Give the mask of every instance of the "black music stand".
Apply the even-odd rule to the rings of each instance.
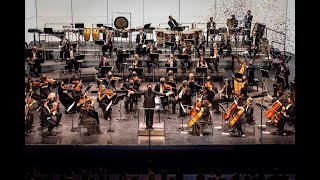
[[[150,44],[148,43],[153,44],[154,44],[154,40],[152,39],[147,39],[149,40],[144,40],[144,44]]]
[[[101,72],[102,74],[106,74],[110,71],[112,70],[112,66],[101,66]]]
[[[190,42],[193,46],[194,44],[194,40],[192,39],[185,39],[184,41],[188,43],[186,44],[190,44]]]
[[[169,46],[170,50],[171,52],[172,50],[173,45],[174,47],[175,42],[165,42],[165,46]]]
[[[120,102],[119,105],[120,109],[119,107],[120,117],[120,118],[115,119],[118,120],[129,120],[126,118],[122,118],[122,114],[121,111],[122,107],[121,102],[124,98],[126,95],[126,94],[118,96],[117,96],[115,101],[114,101],[113,105],[118,104],[116,103]]]
[[[184,126],[183,128],[184,123],[183,125],[184,116],[186,115],[182,115],[181,118],[181,127],[177,128],[181,130],[181,133],[188,133],[184,131]],[[187,114],[186,109],[182,106],[188,106],[186,105],[182,105],[181,101],[179,104],[181,109],[182,108],[184,114]]]
[[[179,27],[175,27],[171,30],[178,31],[183,31],[184,29],[184,27],[178,26]]]
[[[167,73],[171,70],[175,73],[179,72],[178,71],[178,68],[176,67],[166,67],[166,73]]]
[[[98,27],[102,27],[104,25],[102,24],[97,24],[96,26]]]
[[[267,70],[263,69],[260,69],[261,73],[263,78],[261,79],[262,81],[262,93],[265,88],[267,90],[265,83],[265,78],[268,78],[269,80],[269,75]],[[262,116],[264,108],[263,104],[264,100],[264,96],[262,96],[261,99],[262,99],[261,102],[261,106],[260,110],[261,108],[260,124],[260,131],[261,133],[260,138],[259,140],[261,144],[262,142],[262,134],[263,136],[262,128],[263,124],[262,126],[262,120],[263,114]]]
[[[205,77],[204,77],[207,73],[207,69],[209,68],[205,67],[196,67],[196,73],[197,73],[201,74],[202,78],[202,85],[204,85],[204,81]]]
[[[84,23],[75,23],[75,28],[79,29],[83,29],[84,27]]]
[[[129,71],[136,71],[138,76],[143,76],[143,68],[142,67],[139,67],[135,68],[129,68]]]

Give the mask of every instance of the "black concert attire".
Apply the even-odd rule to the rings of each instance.
[[[216,56],[213,60],[212,58],[212,62],[217,73],[218,73],[218,68],[219,58],[219,54],[216,54]],[[213,57],[215,56],[214,50],[215,49],[211,47],[210,50],[210,56]],[[210,63],[206,63],[208,64],[208,68],[213,72],[215,71],[213,69],[210,65]]]
[[[60,108],[57,108],[56,112],[54,116],[56,116],[56,122],[59,126],[62,117],[62,113],[58,112],[60,111]],[[50,100],[48,98],[48,106],[51,110],[53,107],[53,103],[57,102],[56,101]]]
[[[237,38],[238,30],[236,29],[238,26],[238,20],[236,18],[232,18],[228,20],[230,20],[231,27],[229,27],[230,29],[229,28],[229,33],[230,35],[234,35],[235,39],[235,42],[237,45],[238,41],[238,36]]]
[[[194,135],[198,135],[202,136],[203,134],[203,129],[205,125],[209,122],[210,122],[210,112],[209,107],[203,107],[204,109],[201,116],[199,118],[192,126],[192,132],[190,132]],[[199,112],[198,110],[197,115]]]
[[[216,29],[216,23],[213,21],[208,21],[207,24],[207,38],[208,42],[207,40],[207,46],[209,41],[209,37],[210,35],[210,39],[212,42],[216,34],[214,34],[214,30]]]
[[[166,94],[164,93],[159,93],[152,90],[146,90],[148,91],[140,92],[135,92],[136,95],[144,95],[143,109],[144,108],[155,108],[155,99],[156,95],[161,96],[166,96]],[[152,129],[153,121],[154,109],[145,109],[146,121],[146,125],[148,129]]]
[[[80,99],[80,98],[82,91],[80,91],[82,90],[78,91],[75,89],[73,89],[71,93],[72,93],[73,100],[75,101],[75,105],[77,105]]]
[[[100,60],[99,67],[100,74],[99,72],[98,78],[105,78],[106,77],[106,73],[107,73],[109,72],[105,72],[101,70],[101,67],[106,66],[110,66],[109,63],[110,62],[104,61],[106,62],[101,62]],[[100,82],[101,81],[97,80],[97,86],[100,87]]]
[[[114,101],[116,97],[116,95],[115,95],[109,99],[106,94],[105,96],[103,94],[99,96],[102,96],[100,97],[104,96],[100,101],[99,99],[99,105],[102,109],[104,119],[106,119],[110,118],[111,120],[112,112],[112,104],[109,108],[107,112],[106,109],[110,103]]]
[[[236,122],[234,123],[232,132],[236,132],[235,131],[236,128],[237,130],[239,134],[239,135],[243,135],[244,134],[242,130],[242,124],[247,123],[252,123],[253,121],[253,107],[251,103],[248,106],[247,104],[242,107],[244,107],[244,111]],[[236,113],[239,111],[234,112]]]
[[[68,51],[70,43],[67,39],[62,39],[59,44],[60,46],[60,58],[62,62],[66,57],[65,58],[65,53]]]
[[[143,48],[142,46],[144,43],[145,38],[146,40],[146,36],[143,32],[142,34],[138,34],[136,37],[136,44],[137,42],[136,51],[138,55],[139,53],[139,57],[141,55],[144,55],[146,51],[146,47]]]
[[[48,96],[52,91],[50,87],[51,87],[51,84],[48,82],[43,82],[41,79],[40,81],[40,85],[41,83],[40,90],[40,95],[41,99],[46,99]]]
[[[253,17],[252,15],[247,15],[249,14],[245,15],[245,23],[244,28],[247,30],[244,30],[245,35],[247,35],[248,39],[250,37],[251,25]]]
[[[149,52],[149,56],[146,62],[148,68],[148,72],[151,72],[152,65],[153,63],[158,65],[159,63],[158,62],[158,58],[154,58],[152,57],[151,59],[150,54],[151,53],[157,53],[158,52],[157,49],[151,49],[153,50],[147,49],[149,50],[148,54]]]
[[[170,25],[171,31],[174,27],[178,27],[179,24],[177,23],[175,19],[170,20],[168,22],[169,27]]]
[[[217,90],[214,86],[212,90],[211,90],[207,87],[205,87],[205,91],[206,91],[204,98],[205,99],[207,99],[211,104],[212,109],[213,111],[213,106],[214,102],[215,92],[217,92]],[[210,79],[211,83],[212,86],[213,84],[213,83]],[[208,81],[205,82],[205,83],[206,84]]]
[[[178,97],[178,99],[176,103],[177,105],[179,102],[180,112],[179,117],[185,116],[186,115],[183,111],[182,106],[181,108],[180,101],[182,105],[184,105],[191,106],[192,96],[192,90],[189,86],[184,90],[186,91],[182,92],[184,88],[187,85],[183,85],[182,88],[181,86],[177,93]],[[180,93],[182,93],[182,98],[179,98]],[[173,107],[175,107],[174,105]]]
[[[69,91],[65,89],[60,86],[58,88],[58,93],[60,102],[64,105],[66,111],[67,109],[67,108],[71,106],[73,102],[74,103],[75,102],[72,97],[69,96],[68,92]],[[69,113],[75,110],[76,108],[76,104],[77,106],[76,102],[73,106],[73,108],[71,108],[69,112],[65,111],[67,113]]]
[[[202,55],[204,55],[205,50],[204,47],[205,49],[204,42],[205,40],[203,36],[201,34],[201,36],[198,34],[197,34],[194,36],[195,40],[195,48],[197,52],[197,54],[200,58],[200,55]],[[200,49],[201,50],[201,54],[200,53]]]
[[[41,53],[38,51],[32,51],[26,56],[30,58],[30,62],[28,63],[30,67],[30,71],[32,74],[33,72],[35,76],[38,76],[41,71],[41,64],[39,60],[37,60],[42,58],[42,57]],[[38,59],[36,60],[32,61],[34,60],[31,59]]]
[[[168,67],[177,67],[177,60],[175,59],[169,59],[168,61],[167,59],[165,66]]]
[[[109,49],[109,55],[111,58],[113,47],[113,43],[111,38],[110,38],[106,40],[105,38],[105,45],[102,46],[102,51],[104,57],[106,53]]]
[[[255,66],[253,64],[249,64],[247,69],[248,71],[247,70],[248,74],[248,83],[251,84],[255,85],[255,80],[254,82],[255,77],[254,73],[255,69]]]
[[[66,64],[68,64],[68,68],[71,73],[72,71],[73,65],[76,72],[77,70],[78,72],[80,64],[75,60],[75,54],[76,50],[74,48],[71,53],[70,51],[72,50],[69,50],[65,52],[65,57],[67,60],[66,59]]]
[[[284,132],[284,127],[285,123],[291,124],[295,125],[295,105],[292,103],[288,103],[285,105],[285,109],[286,108],[284,112],[281,112],[281,108],[279,113],[281,113],[280,115],[281,117],[279,121],[277,122],[276,126],[278,130],[278,132],[282,135]]]
[[[126,114],[127,113],[131,113],[133,108],[133,103],[136,97],[134,96],[136,95],[130,94],[129,93],[127,90],[126,94],[124,103],[125,103]],[[132,83],[133,84],[128,84],[124,87],[128,90],[129,90],[133,91],[137,89],[137,87]]]
[[[79,109],[80,114],[81,112],[81,119],[80,123],[85,125],[87,127],[87,131],[88,135],[97,134],[102,134],[101,129],[100,131],[99,120],[98,114],[94,109],[83,107],[85,106],[81,106]]]
[[[27,133],[31,132],[33,123],[34,122],[33,119],[33,115],[34,114],[30,113],[30,105],[29,108],[27,104],[25,104],[26,108],[28,108],[27,112],[28,110],[28,112],[25,116],[25,133]]]
[[[53,128],[58,126],[59,124],[56,120],[52,118],[53,114],[52,112],[51,114],[49,107],[45,106],[42,106],[41,110],[40,108],[40,118],[41,122],[40,123],[41,127],[47,127],[49,131],[50,132],[51,132]]]
[[[122,54],[123,54],[123,50],[121,49],[120,49],[116,51],[117,58],[116,62],[116,66],[119,73],[121,70],[123,70],[123,66],[124,58]]]
[[[191,58],[191,54],[192,54],[191,50],[187,47],[184,47],[180,46],[179,53],[180,54],[187,54],[188,56],[188,58],[186,59],[181,59],[181,67],[183,70],[184,73],[186,70],[185,64],[187,64],[187,67],[190,71],[193,62]]]
[[[175,110],[176,100],[174,98],[174,94],[169,96],[164,96],[160,97],[162,106],[165,107],[165,106],[169,106],[169,104],[172,104],[172,113],[175,114]],[[170,91],[166,89],[163,89],[163,86],[164,82],[159,82],[161,83],[156,84],[154,88],[154,91],[162,93],[166,93]],[[173,91],[174,93],[174,90]]]
[[[251,36],[250,39],[250,45],[249,54],[251,59],[252,57],[252,52],[254,53],[253,58],[254,60],[257,53],[259,50],[259,41],[261,40],[256,37],[258,36]],[[255,48],[252,48],[253,47]]]
[[[227,50],[226,55],[227,56],[231,55],[231,49],[232,51],[231,47],[231,43],[229,42],[231,42],[230,38],[223,36],[222,35],[221,42],[219,50],[219,54],[224,56],[223,50],[225,49]]]
[[[230,84],[229,83],[226,87],[222,87],[224,88],[222,92],[222,94],[225,94],[221,96],[221,100],[220,98],[220,94],[218,94],[218,96],[213,99],[212,108],[212,109],[216,110],[213,112],[218,113],[220,113],[219,108],[219,104],[217,103],[227,102],[231,102],[233,101],[232,94],[232,88]],[[226,97],[227,96],[229,97]]]

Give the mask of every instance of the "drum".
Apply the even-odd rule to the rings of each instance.
[[[98,41],[100,37],[99,38],[100,35],[99,28],[95,27],[93,28],[92,29],[92,37],[94,41]]]
[[[90,28],[84,28],[83,32],[84,38],[85,41],[89,41],[90,39],[91,32]]]

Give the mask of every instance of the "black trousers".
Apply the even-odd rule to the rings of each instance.
[[[109,104],[110,103],[101,103],[101,106],[103,114],[104,119],[106,119],[110,118],[111,119],[112,112],[112,108],[110,107],[107,112],[106,109]]]
[[[129,97],[125,97],[125,108],[127,113],[132,112],[133,105],[134,99],[135,98]]]
[[[285,117],[282,117],[278,122],[276,125],[277,128],[280,133],[283,132],[285,123],[288,122],[289,122],[289,118]]]
[[[88,117],[89,116],[96,119],[97,120],[97,124],[99,124],[99,118],[98,114],[95,110],[91,109],[90,109],[88,113]]]
[[[102,47],[103,57],[108,50],[109,50],[109,55],[111,56],[112,55],[112,51],[113,47],[111,46],[104,46]]]
[[[148,110],[150,109],[145,109],[146,120],[146,124],[147,128],[148,128],[152,127],[153,123],[153,119],[154,111],[153,109]]]
[[[250,47],[249,54],[251,58],[252,56],[252,51],[254,53],[253,57],[254,59],[256,55],[258,51],[258,49],[257,48],[251,49]]]

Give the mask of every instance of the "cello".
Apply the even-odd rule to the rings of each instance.
[[[201,117],[204,110],[204,108],[201,108],[201,109],[188,123],[188,127],[192,127],[195,122]]]
[[[230,120],[229,126],[232,127],[236,121],[240,118],[244,111],[244,108],[242,107],[240,107],[240,109],[236,114],[232,120],[231,122]]]
[[[224,120],[226,120],[230,118],[231,114],[233,114],[233,113],[237,108],[237,101],[235,100],[228,108],[224,115]]]
[[[197,100],[197,102],[195,103],[193,108],[190,112],[190,116],[192,116],[192,117],[196,115],[196,110],[197,106],[199,109],[201,107],[201,103],[203,95],[201,95]]]

